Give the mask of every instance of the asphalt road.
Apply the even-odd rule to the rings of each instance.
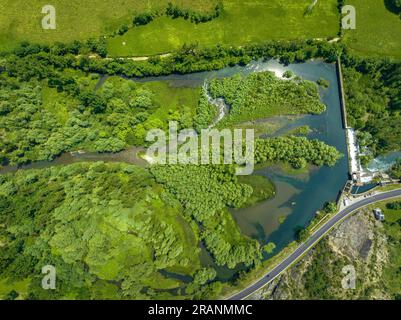
[[[309,239],[298,247],[293,253],[286,258],[278,265],[253,284],[238,293],[237,293],[232,296],[227,300],[240,300],[244,299],[270,282],[287,268],[300,257],[313,247],[331,228],[343,219],[350,215],[357,210],[365,206],[381,201],[401,196],[401,189],[400,189],[378,194],[361,200],[347,207],[338,213],[329,220],[321,227],[311,235]]]

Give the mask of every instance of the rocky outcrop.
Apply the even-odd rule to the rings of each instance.
[[[334,229],[313,249],[298,262],[267,286],[253,295],[250,299],[267,299],[271,300],[304,299],[385,299],[389,298],[384,291],[380,281],[384,266],[388,260],[387,239],[381,223],[375,220],[371,213],[365,210],[351,216]],[[345,275],[342,270],[346,266],[352,266],[356,273],[356,289],[344,289],[341,282]]]

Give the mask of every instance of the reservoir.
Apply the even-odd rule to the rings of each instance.
[[[135,81],[168,81],[171,86],[182,87],[201,87],[207,79],[227,77],[238,73],[245,74],[269,70],[275,72],[277,76],[281,76],[286,70],[290,70],[296,75],[308,80],[316,81],[322,78],[329,81],[329,87],[319,89],[322,101],[327,107],[325,112],[319,115],[308,115],[292,117],[280,116],[257,121],[265,121],[277,129],[273,132],[266,133],[265,136],[276,136],[283,135],[300,126],[307,126],[311,129],[307,137],[311,139],[318,139],[338,149],[344,155],[334,167],[312,167],[299,173],[294,173],[280,166],[273,166],[266,168],[258,169],[255,174],[266,176],[273,181],[276,186],[276,195],[273,199],[261,202],[251,207],[231,211],[242,232],[264,244],[271,241],[277,245],[275,253],[293,240],[298,229],[306,226],[314,216],[317,210],[321,209],[325,202],[335,200],[348,179],[348,160],[345,133],[342,123],[342,117],[336,69],[335,64],[328,64],[321,61],[309,61],[305,63],[284,66],[273,60],[264,62],[260,61],[252,62],[246,66],[238,66],[226,68],[221,70],[182,75],[172,75],[160,77],[151,77],[143,79],[131,79]],[[34,163],[20,168],[7,166],[1,169],[0,173],[12,172],[19,169],[40,168],[56,165],[63,165],[80,161],[121,161],[141,165],[146,165],[136,154],[143,149],[137,148],[130,148],[117,154],[67,153],[51,162],[44,162]],[[217,268],[220,279],[226,279],[232,276],[233,272],[222,268]],[[205,264],[212,264],[211,260],[205,255]]]
[[[326,201],[335,201],[348,179],[348,159],[345,132],[342,123],[342,118],[336,69],[334,64],[329,64],[319,61],[312,61],[300,64],[291,64],[287,68],[274,61],[270,61],[266,64],[257,65],[254,69],[259,70],[266,68],[280,74],[287,70],[291,70],[295,74],[307,80],[315,81],[321,78],[328,80],[330,84],[328,88],[320,90],[322,100],[327,108],[325,112],[319,115],[306,115],[289,122],[278,130],[274,135],[281,135],[296,127],[307,125],[312,130],[308,138],[321,140],[330,145],[334,146],[344,155],[334,167],[310,168],[309,172],[303,172],[299,174],[290,174],[279,168],[271,167],[259,170],[255,173],[270,178],[276,185],[277,193],[274,199],[262,202],[250,208],[236,210],[232,210],[233,214],[244,233],[265,243],[272,241],[276,244],[278,251],[294,239],[297,230],[306,226],[314,216],[317,210],[321,209]]]
[[[251,207],[231,211],[243,233],[259,241],[263,244],[272,241],[276,244],[278,251],[293,240],[298,229],[307,226],[317,211],[322,208],[326,201],[335,201],[348,179],[348,158],[345,131],[343,127],[336,68],[334,64],[330,64],[320,61],[313,61],[285,66],[274,60],[265,62],[255,61],[244,67],[238,66],[226,68],[218,71],[201,72],[196,74],[176,75],[140,79],[136,81],[169,81],[172,86],[184,86],[195,87],[202,86],[206,79],[227,77],[239,73],[246,75],[253,72],[272,71],[280,78],[286,70],[290,70],[296,75],[308,80],[316,81],[322,78],[329,81],[329,88],[320,88],[321,100],[326,106],[326,111],[319,115],[308,115],[292,117],[281,116],[265,119],[274,127],[280,128],[270,136],[277,136],[285,134],[295,128],[308,125],[312,130],[307,138],[318,139],[336,148],[344,155],[334,167],[310,168],[309,172],[303,172],[299,174],[290,174],[276,166],[255,171],[255,174],[263,175],[271,179],[276,186],[276,195],[274,199],[268,200]]]

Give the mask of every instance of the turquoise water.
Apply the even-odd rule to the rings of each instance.
[[[263,64],[259,69],[272,68],[282,71],[290,70],[297,75],[309,80],[315,81],[321,78],[329,80],[330,86],[326,89],[321,89],[322,100],[328,109],[322,115],[307,115],[289,123],[280,129],[275,135],[281,135],[292,129],[302,125],[307,125],[312,129],[312,133],[307,138],[319,139],[337,148],[345,156],[333,167],[311,168],[308,173],[297,175],[290,175],[277,168],[269,168],[260,170],[255,173],[271,178],[277,187],[277,194],[275,198],[258,204],[254,207],[232,211],[243,232],[248,235],[259,240],[263,243],[273,241],[279,250],[293,240],[297,228],[306,226],[313,217],[316,211],[322,208],[326,201],[335,201],[339,193],[348,179],[348,162],[345,133],[343,129],[336,70],[334,65],[316,61],[299,64],[295,64],[285,67],[272,60],[267,65]],[[279,218],[287,218],[280,225]]]
[[[323,78],[329,81],[331,85],[326,89],[321,89],[320,94],[327,109],[322,115],[309,115],[298,117],[293,121],[289,120],[284,125],[280,124],[280,129],[273,134],[274,136],[281,135],[299,126],[307,125],[313,130],[307,137],[321,140],[337,148],[345,156],[333,167],[311,168],[308,172],[296,175],[287,174],[276,167],[259,170],[255,173],[266,176],[275,183],[277,191],[274,199],[262,202],[252,207],[231,211],[243,233],[264,243],[272,241],[277,245],[276,252],[285,246],[294,239],[297,228],[307,226],[317,210],[321,209],[326,201],[335,201],[348,179],[348,161],[345,132],[343,128],[336,69],[334,64],[329,64],[319,61],[310,61],[305,63],[286,66],[281,65],[276,61],[272,60],[267,62],[253,62],[244,68],[238,66],[215,71],[184,75],[173,75],[162,77],[142,79],[136,81],[169,81],[170,85],[179,87],[183,86],[196,87],[202,85],[207,79],[231,76],[237,73],[247,74],[267,70],[275,71],[278,76],[287,70],[291,70],[294,74],[313,81]],[[220,269],[219,275],[222,279],[232,277],[232,271]],[[279,219],[285,217],[285,221],[280,224]],[[282,117],[277,117],[277,121],[283,121]],[[267,120],[274,123],[275,118]]]
[[[352,194],[361,194],[366,192],[378,186],[378,184],[376,183],[370,183],[372,184],[368,184],[361,186],[353,186],[352,190],[351,191]]]

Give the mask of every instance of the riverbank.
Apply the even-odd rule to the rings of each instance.
[[[224,287],[237,273],[248,269],[236,261],[246,261],[250,266],[251,254],[258,256],[263,245],[267,242],[273,242],[277,245],[272,255],[281,254],[282,249],[292,242],[297,227],[307,225],[317,209],[320,209],[324,202],[336,197],[337,189],[341,189],[342,181],[346,176],[346,167],[342,158],[335,167],[321,167],[303,171],[301,175],[294,176],[293,172],[273,170],[260,172],[264,180],[270,176],[277,186],[275,199],[267,200],[266,194],[257,195],[258,200],[263,196],[264,200],[244,210],[246,214],[236,213],[235,220],[227,210],[218,211],[218,216],[210,220],[209,231],[205,245],[212,255],[205,266],[216,270],[216,279],[225,283]],[[189,107],[196,106],[195,93],[199,93],[206,80],[213,78],[221,78],[237,74],[248,75],[254,72],[282,69],[291,71],[303,78],[314,82],[323,77],[329,80],[329,87],[318,89],[323,101],[327,106],[326,111],[318,115],[302,115],[295,120],[297,127],[308,126],[308,138],[320,140],[333,145],[344,152],[344,135],[341,124],[341,114],[338,102],[338,93],[336,89],[335,66],[321,61],[313,61],[295,65],[283,66],[276,61],[266,61],[255,61],[246,66],[237,66],[215,71],[182,75],[172,75],[161,78],[147,78],[140,81],[111,77],[105,82],[95,77],[91,78],[89,89],[101,95],[105,89],[115,93],[121,89],[125,89],[124,104],[128,115],[139,108],[152,108],[147,97],[156,97],[158,102],[164,102],[170,92],[174,92],[173,102],[180,100],[180,104],[173,104],[169,101],[169,108],[163,108],[163,104],[155,104],[160,108],[154,111],[153,121],[181,116],[180,110],[182,93],[189,91]],[[77,158],[81,161],[130,162],[132,158],[120,159],[118,154],[95,154],[79,152],[72,154],[67,153],[69,159],[59,158],[53,163],[39,163],[37,169],[56,164],[65,165],[69,161],[76,162]],[[182,189],[182,181],[177,181],[175,185],[186,198],[182,200],[187,206],[190,200],[195,211],[210,203],[208,198],[198,203],[192,194],[209,194],[212,199],[221,192],[221,186],[211,193],[202,189],[193,193],[192,188],[197,174],[188,178],[188,184]],[[97,116],[109,122],[128,118],[117,115],[102,117],[101,113]],[[233,253],[220,252],[220,247],[230,248],[233,243],[240,248]],[[137,158],[139,150],[128,150],[127,155]],[[104,166],[108,168],[111,164],[89,163],[84,166]],[[167,184],[174,180],[179,174],[174,174],[163,182]],[[217,244],[213,241],[213,231],[220,235]],[[229,231],[220,232],[219,226],[224,224]],[[234,202],[229,202],[218,208],[232,207]],[[289,127],[281,133],[292,132],[295,128]],[[195,184],[203,188],[207,187],[200,182]],[[280,213],[281,208],[287,211],[285,215]],[[215,253],[221,260],[217,264]],[[175,109],[170,113],[170,103]],[[250,190],[246,186],[242,186],[245,191]],[[135,99],[127,99],[132,94]],[[252,230],[257,226],[257,234]],[[248,250],[242,250],[243,246],[247,246]],[[116,127],[112,125],[110,132]],[[128,171],[136,170],[129,167]],[[22,172],[15,175],[23,176]],[[59,172],[54,169],[48,171]],[[231,245],[225,247],[226,242]],[[160,178],[164,177],[161,171]],[[257,206],[259,211],[255,214]],[[208,189],[212,184],[207,184]],[[138,95],[142,99],[136,99]]]
[[[249,284],[247,288],[231,296],[230,299],[244,299],[248,297],[264,287],[279,276],[291,266],[298,261],[315,247],[320,241],[331,229],[351,216],[353,216],[357,210],[372,207],[377,207],[377,204],[392,201],[401,198],[401,189],[385,192],[381,194],[375,195],[367,199],[362,199],[358,202],[338,212],[327,222],[312,234],[305,237],[301,237],[303,242],[287,256],[274,268],[266,271],[263,277],[253,283]]]
[[[244,211],[239,210],[233,213],[241,231],[250,237],[257,239],[262,243],[273,242],[277,245],[276,252],[283,248],[295,238],[295,229],[307,226],[315,214],[323,205],[327,201],[334,201],[347,180],[347,162],[345,136],[342,126],[340,103],[338,92],[335,65],[325,63],[319,60],[285,66],[275,60],[265,61],[255,61],[245,66],[236,66],[214,71],[180,75],[175,74],[161,77],[151,77],[139,80],[131,79],[135,85],[145,90],[156,89],[155,94],[160,104],[171,96],[173,101],[169,101],[169,109],[180,110],[175,103],[182,94],[188,95],[189,108],[195,106],[195,95],[208,79],[229,77],[239,73],[245,76],[254,72],[271,71],[278,71],[282,74],[287,71],[310,81],[316,81],[322,78],[329,81],[329,88],[319,88],[322,101],[326,106],[326,111],[318,115],[302,115],[282,121],[282,117],[272,118],[272,126],[280,128],[274,135],[285,135],[297,128],[305,126],[309,128],[308,139],[317,139],[337,148],[345,157],[341,158],[333,168],[328,167],[304,169],[300,175],[291,168],[282,171],[278,170],[261,169],[256,173],[269,178],[277,187],[275,199],[264,201]],[[118,154],[97,154],[90,160],[101,161],[109,157],[124,161]],[[127,81],[114,77],[106,81],[113,83],[115,87],[123,87],[129,85]],[[156,112],[158,116],[169,117],[168,108]],[[84,155],[78,155],[68,160],[73,162],[78,159],[89,159]],[[104,83],[104,79],[98,79],[98,83]],[[102,90],[95,83],[96,90]],[[61,159],[60,164],[68,163]],[[176,112],[175,117],[183,114]],[[216,119],[222,118],[220,113]],[[129,163],[133,163],[132,159],[128,159]],[[132,156],[138,153],[132,151]],[[287,217],[284,222],[283,217]]]

